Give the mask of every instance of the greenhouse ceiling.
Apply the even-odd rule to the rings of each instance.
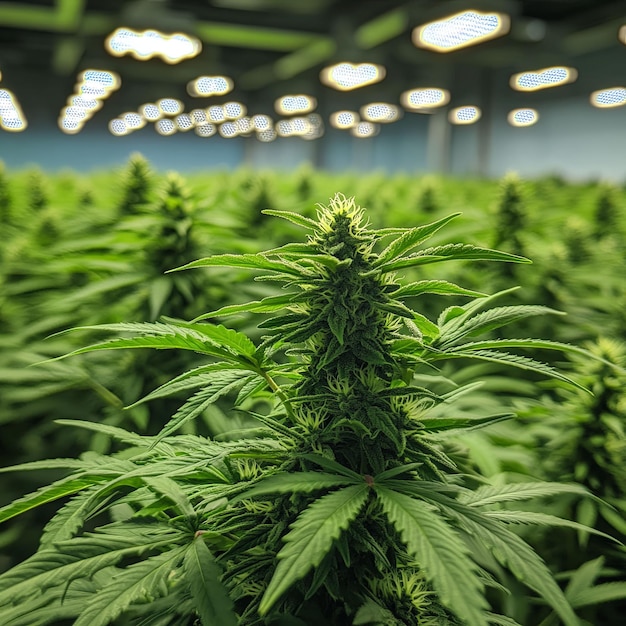
[[[143,102],[210,95],[224,95],[227,91],[202,93],[195,82],[201,77],[224,77],[234,98],[262,110],[284,95],[308,94],[314,99],[368,85],[374,99],[400,101],[409,109],[410,89],[435,87],[443,89],[440,95],[419,94],[414,101],[433,96],[443,105],[448,90],[460,89],[503,69],[522,79],[513,89],[524,90],[523,80],[535,81],[541,88],[576,81],[576,59],[613,49],[617,68],[626,49],[626,3],[622,0],[429,0],[185,0],[25,0],[0,4],[0,106],[11,110],[0,122],[4,130],[23,130],[27,124],[20,120],[20,105],[30,119],[53,107],[63,131],[63,109],[82,99],[81,82],[85,70],[94,69],[110,72],[115,83],[105,96],[115,91],[116,108],[137,107],[138,96]],[[563,74],[547,85],[545,70],[556,67]],[[104,96],[97,103],[85,119],[102,107]],[[74,121],[65,129],[79,128]]]

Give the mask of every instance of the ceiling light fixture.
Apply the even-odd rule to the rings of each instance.
[[[78,74],[74,93],[67,99],[67,105],[61,111],[58,120],[58,127],[66,134],[76,134],[81,131],[84,125],[103,105],[103,101],[122,85],[119,75],[112,71],[93,69],[87,69]],[[115,128],[121,132],[114,132],[109,124],[109,129],[113,134],[120,135],[127,134],[128,130],[124,123],[125,132],[121,131],[122,126],[116,123]]]
[[[347,110],[341,110],[331,114],[329,119],[331,125],[335,128],[342,130],[348,130],[357,125],[360,121],[360,117],[358,113]]]
[[[521,91],[535,91],[559,86],[573,82],[577,79],[577,71],[573,68],[561,66],[555,66],[533,71],[529,71],[516,74],[510,77],[510,85],[514,90]]]
[[[448,52],[474,45],[508,34],[510,27],[510,17],[502,13],[484,13],[474,10],[467,10],[417,27],[413,30],[412,39],[414,46],[442,53]]]
[[[481,116],[481,111],[478,107],[471,105],[458,107],[449,111],[449,120],[452,124],[461,125],[468,125],[477,122]]]
[[[424,112],[428,112],[433,109],[444,106],[450,101],[450,94],[448,90],[432,87],[430,88],[419,88],[405,91],[401,95],[400,100],[403,107],[409,111]]]
[[[350,133],[354,136],[360,138],[365,138],[372,137],[376,135],[380,132],[380,126],[372,122],[362,121],[350,129]]]
[[[13,132],[20,132],[26,129],[27,125],[27,121],[21,109],[19,102],[12,92],[6,89],[0,89],[0,128]]]
[[[168,35],[155,30],[137,31],[127,28],[117,28],[105,41],[105,47],[108,53],[114,56],[121,57],[125,55],[132,55],[135,59],[143,61],[158,57],[167,63],[174,64],[197,56],[203,48],[199,39],[183,33],[176,33]]]
[[[187,83],[187,91],[191,97],[206,97],[224,95],[230,92],[234,86],[232,79],[224,76],[201,76]]]
[[[359,88],[382,81],[386,75],[386,71],[383,66],[370,63],[355,64],[344,62],[323,69],[320,73],[320,79],[322,83],[332,88],[342,91],[347,91]]]
[[[516,127],[526,127],[534,125],[539,119],[539,114],[535,109],[529,108],[521,108],[510,111],[507,117],[509,124]]]
[[[382,102],[376,102],[374,103],[367,104],[360,108],[361,117],[366,121],[380,123],[389,123],[394,122],[400,119],[402,115],[400,109],[395,105]]]
[[[313,97],[306,95],[300,94],[298,95],[286,95],[276,100],[274,106],[276,112],[282,115],[291,115],[307,113],[313,111],[317,105],[317,100]]]
[[[612,108],[626,105],[626,88],[622,87],[615,87],[611,88],[595,91],[590,95],[590,101],[593,106],[599,108]]]

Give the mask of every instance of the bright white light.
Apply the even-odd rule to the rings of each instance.
[[[146,121],[140,114],[133,112],[123,113],[120,117],[124,120],[124,121],[128,129],[133,130],[137,130],[142,128],[146,125]]]
[[[328,86],[338,90],[345,91],[359,88],[368,85],[376,83],[384,79],[386,72],[383,66],[368,63],[364,63],[356,65],[349,63],[339,63],[339,64],[325,68],[320,72],[320,80]]]
[[[256,115],[252,116],[251,121],[253,128],[257,131],[264,131],[269,130],[273,128],[273,124],[272,120],[269,116],[261,114]]]
[[[111,95],[113,91],[119,89],[121,82],[119,75],[112,71],[93,69],[89,69],[79,72],[74,92],[68,99],[68,106],[63,108],[58,119],[58,126],[64,133],[75,134],[79,132],[87,121],[102,107],[102,101]]]
[[[148,121],[154,122],[157,121],[163,117],[163,112],[159,109],[158,104],[148,103],[139,107],[139,113]]]
[[[185,113],[177,115],[174,119],[177,129],[184,132],[189,130],[194,127],[194,123],[190,115]]]
[[[22,112],[18,101],[11,91],[4,89],[0,89],[0,128],[13,132],[20,132],[26,129],[27,125],[26,119]]]
[[[439,52],[447,52],[473,45],[504,35],[510,30],[510,19],[506,14],[496,13],[483,13],[472,10],[467,10],[450,16],[444,19],[421,25],[413,30],[412,39],[415,46]]]
[[[399,108],[394,105],[381,102],[371,103],[363,106],[360,111],[362,118],[367,121],[381,123],[388,123],[396,121],[401,117]]]
[[[357,125],[350,129],[351,134],[356,137],[363,138],[372,137],[376,135],[380,132],[380,128],[377,124],[365,121],[361,121]]]
[[[68,105],[71,107],[76,107],[81,108],[91,113],[94,113],[102,107],[102,103],[100,100],[93,98],[88,98],[84,96],[76,95],[68,97]]]
[[[244,116],[234,121],[235,126],[239,135],[247,135],[251,133],[254,129],[252,125],[250,117]]]
[[[225,113],[222,106],[215,105],[208,108],[207,111],[208,116],[211,122],[218,123],[224,122],[226,119]]]
[[[209,123],[205,124],[199,125],[195,127],[194,131],[198,136],[203,137],[209,137],[215,135],[217,129],[216,125]]]
[[[228,120],[234,120],[238,119],[246,114],[246,107],[242,104],[238,102],[228,102],[221,106],[223,111],[224,117]]]
[[[267,143],[274,141],[277,137],[277,132],[273,129],[267,129],[269,130],[264,130],[256,133],[256,137],[259,141]]]
[[[94,87],[101,88],[107,91],[113,91],[118,89],[121,83],[119,75],[113,72],[105,70],[88,69],[82,72],[78,76],[78,82],[87,85]]]
[[[279,136],[284,137],[288,137],[293,135],[292,125],[290,120],[279,120],[275,126],[276,131]]]
[[[622,43],[626,44],[626,25],[624,25],[620,27],[618,34],[619,39]]]
[[[590,97],[590,101],[593,106],[599,108],[612,108],[626,105],[626,88],[622,87],[614,87],[612,88],[606,89],[593,92]]]
[[[520,73],[513,75],[510,79],[510,86],[517,91],[535,91],[567,84],[575,81],[577,77],[577,72],[575,69],[561,66],[555,66],[534,71]]]
[[[239,134],[235,123],[231,122],[223,122],[219,127],[218,131],[220,135],[226,138],[231,138],[235,137]]]
[[[111,55],[120,57],[129,54],[139,60],[147,60],[157,56],[166,62],[172,64],[197,56],[202,48],[200,41],[196,38],[182,33],[167,35],[155,30],[148,30],[141,32],[125,28],[118,28],[105,40],[105,48]]]
[[[119,118],[115,118],[109,122],[109,129],[112,134],[117,136],[121,136],[128,135],[129,131],[124,120]]]
[[[512,126],[521,127],[533,126],[539,119],[539,114],[535,109],[529,108],[519,108],[511,111],[508,115],[508,121]]]
[[[274,104],[276,112],[282,115],[290,115],[306,113],[315,109],[317,105],[317,100],[313,97],[301,94],[299,95],[287,95],[277,99]]]
[[[177,130],[175,123],[170,119],[161,119],[155,123],[155,129],[160,135],[167,136],[175,134]]]
[[[187,90],[190,95],[196,97],[208,97],[216,95],[224,95],[230,92],[233,88],[233,80],[224,76],[201,76],[187,83]]]
[[[156,104],[161,112],[166,115],[176,115],[182,112],[184,108],[183,103],[179,100],[172,98],[164,98],[159,100],[158,100]]]
[[[349,129],[355,126],[360,120],[359,114],[355,112],[346,110],[338,111],[331,114],[329,119],[332,126],[338,129]]]
[[[454,124],[461,125],[473,124],[479,120],[481,116],[481,112],[479,108],[475,106],[463,106],[454,109],[449,112],[449,121]]]
[[[450,101],[450,94],[447,90],[438,88],[420,88],[403,92],[400,99],[402,104],[406,109],[416,111],[433,109],[439,107],[444,106]]]
[[[302,139],[308,140],[312,140],[317,139],[323,136],[324,132],[324,126],[323,121],[320,115],[314,113],[307,116],[306,120],[310,129],[306,133],[301,135]]]

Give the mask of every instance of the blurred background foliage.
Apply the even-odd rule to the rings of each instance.
[[[158,431],[179,406],[175,398],[124,408],[195,363],[189,352],[174,357],[154,351],[110,351],[32,366],[85,344],[85,336],[64,332],[73,327],[118,322],[154,321],[167,317],[188,320],[225,305],[259,299],[275,292],[273,283],[251,280],[249,274],[230,269],[165,273],[194,259],[227,252],[254,252],[284,244],[300,236],[289,223],[263,215],[264,208],[294,211],[310,216],[337,191],[356,198],[374,227],[410,227],[459,211],[463,214],[431,244],[458,242],[493,247],[531,258],[533,265],[466,263],[406,270],[404,279],[439,278],[487,293],[516,286],[501,302],[542,304],[564,313],[539,316],[512,327],[516,337],[533,336],[583,345],[612,363],[625,367],[626,317],[626,190],[597,181],[573,185],[553,176],[524,181],[512,173],[499,180],[457,179],[438,176],[330,174],[303,167],[291,173],[243,169],[187,174],[158,172],[138,153],[121,168],[84,175],[69,171],[49,175],[35,169],[8,172],[0,163],[0,455],[4,466],[43,458],[77,456],[87,450],[110,451],[112,444],[104,435],[68,435],[55,419],[86,419],[126,427],[148,435]],[[595,395],[556,383],[539,383],[519,370],[505,372],[489,365],[448,364],[424,384],[445,387],[482,377],[485,383],[450,408],[457,413],[488,414],[507,406],[517,417],[458,440],[453,432],[445,443],[463,470],[480,482],[551,480],[582,483],[598,496],[597,500],[560,499],[541,509],[587,524],[626,543],[626,376],[602,363],[579,359],[554,363],[555,354],[535,355],[562,368]],[[569,528],[520,530],[562,577],[574,606],[594,625],[618,623],[624,609],[626,556],[621,544]],[[0,571],[33,552],[48,510],[43,509],[8,523],[0,533]],[[216,437],[242,416],[217,404],[187,428]],[[52,479],[31,472],[1,479],[0,506]],[[522,623],[556,624],[554,618],[529,605],[521,590],[506,609]],[[434,317],[451,302],[443,296],[423,295],[410,304],[425,315]],[[230,318],[228,323],[258,339],[257,320]]]

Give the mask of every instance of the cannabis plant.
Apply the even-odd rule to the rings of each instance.
[[[541,306],[492,306],[495,299],[442,280],[420,280],[403,285],[398,272],[423,265],[461,259],[524,262],[522,257],[470,245],[420,246],[456,215],[417,228],[370,229],[354,200],[338,195],[312,219],[288,211],[265,211],[305,229],[309,239],[257,254],[222,254],[192,262],[179,269],[229,267],[255,271],[257,280],[281,282],[285,291],[258,301],[222,307],[190,322],[169,318],[157,323],[112,323],[95,329],[117,335],[73,352],[141,348],[190,350],[206,357],[206,362],[172,379],[140,401],[155,401],[173,394],[193,392],[158,435],[149,437],[99,423],[61,420],[61,425],[105,433],[117,441],[118,451],[106,457],[90,451],[79,458],[34,462],[3,470],[66,469],[67,476],[0,509],[0,520],[9,519],[34,507],[69,497],[45,528],[38,552],[0,577],[0,606],[4,626],[34,626],[73,619],[76,626],[201,624],[205,626],[308,625],[511,625],[517,622],[494,612],[486,598],[501,591],[500,574],[505,568],[550,605],[566,626],[578,625],[577,617],[544,562],[509,526],[521,523],[580,526],[543,513],[501,508],[501,504],[563,493],[585,494],[584,488],[569,484],[535,483],[478,486],[465,480],[439,443],[442,436],[507,419],[508,414],[454,416],[445,407],[475,386],[475,381],[442,395],[419,382],[436,375],[439,361],[473,359],[509,366],[568,381],[566,376],[546,364],[507,350],[531,347],[579,350],[549,341],[518,339],[495,340],[478,336],[526,316],[554,312]],[[248,420],[236,422],[228,435],[212,439],[178,432],[221,398],[228,398]],[[450,306],[434,321],[405,306],[405,300],[425,293],[471,298],[467,304]],[[205,320],[252,313],[270,314],[260,325],[266,334],[256,343],[241,332]]]

